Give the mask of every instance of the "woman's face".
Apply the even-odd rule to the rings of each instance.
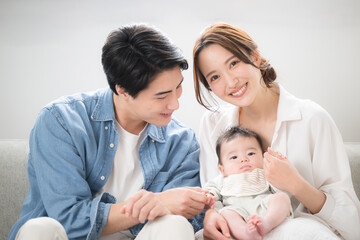
[[[199,55],[199,67],[201,72],[205,77],[211,89],[217,97],[225,101],[240,107],[245,107],[252,104],[260,88],[261,76],[260,70],[249,64],[243,62],[233,54],[218,44],[211,44],[202,50]],[[260,58],[258,55],[257,59],[253,58],[255,66],[259,66]]]

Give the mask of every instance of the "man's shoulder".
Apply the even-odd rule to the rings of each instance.
[[[89,102],[93,101],[97,101],[108,89],[106,88],[102,88],[104,89],[99,89],[94,91],[88,92],[81,92],[69,95],[66,95],[58,98],[52,101],[45,106],[45,108],[51,109],[60,106],[67,106],[71,107],[72,105],[81,103],[86,104]]]
[[[62,123],[76,121],[82,119],[88,119],[92,118],[97,109],[101,109],[105,106],[100,106],[103,99],[109,88],[104,89],[99,89],[95,91],[91,92],[86,92],[78,93],[61,97],[49,103],[42,108],[38,116],[38,120],[40,118],[44,120],[49,119],[55,118]]]

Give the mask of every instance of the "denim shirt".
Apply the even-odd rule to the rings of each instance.
[[[31,132],[29,141],[30,147],[28,165],[28,172],[30,187],[23,206],[20,218],[15,224],[9,234],[9,239],[14,239],[19,229],[28,219],[45,216],[49,216],[59,221],[64,227],[70,239],[100,239],[102,228],[106,225],[110,206],[117,201],[111,194],[103,193],[94,197],[102,188],[110,175],[116,150],[120,137],[115,129],[114,123],[115,119],[112,90],[105,88],[92,93],[83,93],[62,98],[49,104],[42,109]],[[149,124],[146,130],[145,136],[139,148],[139,157],[144,177],[143,189],[154,192],[159,192],[176,187],[189,186],[200,186],[199,171],[199,147],[193,131],[173,119],[168,125],[161,127]],[[203,215],[199,215],[190,221],[196,231],[202,228]],[[138,224],[129,229],[136,236],[144,224]]]

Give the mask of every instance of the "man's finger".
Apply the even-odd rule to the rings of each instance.
[[[138,220],[142,223],[143,223],[147,220],[150,213],[153,208],[157,206],[156,205],[154,201],[150,201],[148,202],[141,208],[139,213]]]
[[[191,200],[192,200],[199,203],[204,203],[205,205],[207,198],[207,197],[205,193],[203,192],[191,192],[190,196]]]
[[[201,193],[208,193],[208,190],[203,189],[199,187],[184,187],[184,188],[188,189]]]

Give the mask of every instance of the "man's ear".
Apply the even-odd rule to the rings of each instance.
[[[130,95],[122,88],[118,85],[117,86],[116,84],[115,89],[119,97],[125,100],[128,99]]]

